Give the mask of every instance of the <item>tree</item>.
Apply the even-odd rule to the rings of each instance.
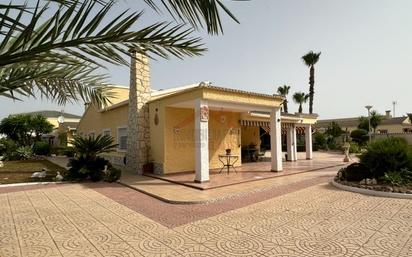
[[[359,120],[358,129],[360,129],[364,130],[369,131],[369,121],[367,117],[362,116],[358,118],[360,119]]]
[[[376,111],[371,111],[370,113],[370,125],[373,130],[373,133],[375,133],[378,126],[379,126],[383,119],[383,116],[381,115]],[[367,131],[371,130],[369,128],[369,118],[361,116],[359,119],[359,122],[358,129],[362,129]]]
[[[412,113],[407,113],[407,115],[409,118],[410,122],[412,122]]]
[[[344,133],[345,133],[341,128],[339,124],[335,122],[331,122],[327,128],[325,133],[333,138],[336,138],[340,136]]]
[[[22,4],[0,4],[0,92],[0,96],[17,99],[21,96],[35,96],[37,91],[43,97],[56,101],[60,104],[80,100],[106,105],[111,94],[105,86],[107,76],[98,72],[105,67],[102,62],[128,66],[128,61],[123,57],[129,54],[130,49],[156,57],[166,58],[173,56],[180,58],[200,55],[206,50],[198,38],[192,36],[193,29],[206,27],[209,34],[217,34],[222,33],[221,12],[225,13],[233,20],[237,21],[231,12],[218,0],[199,1],[181,0],[167,0],[156,3],[152,0],[143,0],[147,5],[160,13],[166,9],[180,24],[174,25],[164,22],[157,22],[145,27],[141,27],[143,12],[134,12],[124,11],[114,18],[108,16],[115,8],[116,0],[38,0],[33,6],[32,1],[27,1]],[[187,23],[193,26],[188,28]]]
[[[383,118],[382,114],[381,116],[377,111],[371,111],[370,114],[370,123],[374,133],[375,135],[377,127],[379,126]]]
[[[314,94],[315,74],[315,70],[314,66],[319,60],[321,53],[322,52],[316,53],[315,54],[312,50],[302,57],[302,59],[304,62],[310,69],[309,86],[310,84],[309,91],[309,113],[312,114],[313,112],[313,104]]]
[[[293,99],[295,103],[299,104],[299,108],[298,112],[301,113],[302,113],[303,110],[302,105],[304,103],[306,103],[309,97],[309,95],[304,93],[305,92],[297,92],[293,95]]]
[[[283,86],[279,86],[277,90],[277,93],[280,94],[280,95],[285,97],[285,99],[283,103],[283,109],[285,113],[288,113],[288,104],[287,95],[289,94],[290,86],[284,85]]]
[[[358,129],[351,131],[350,138],[351,136],[352,140],[360,145],[365,145],[368,140],[368,131],[364,129]]]
[[[42,135],[52,132],[53,126],[44,116],[38,115],[33,116],[28,114],[20,114],[18,115],[11,115],[3,119],[0,123],[0,133],[6,135],[10,139],[14,141],[20,145],[31,145],[35,141],[40,140]]]

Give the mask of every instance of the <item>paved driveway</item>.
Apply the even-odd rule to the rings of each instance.
[[[197,221],[175,227],[166,227],[159,222],[148,218],[118,203],[93,189],[80,185],[73,185],[27,191],[0,194],[0,255],[5,257],[20,256],[28,257],[35,256],[212,256],[390,256],[411,256],[412,248],[412,201],[406,200],[370,197],[337,190],[326,184],[320,184],[237,209],[229,211]],[[170,215],[179,215],[171,208]]]

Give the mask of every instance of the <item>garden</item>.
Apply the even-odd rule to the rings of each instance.
[[[36,182],[65,181],[103,181],[113,182],[118,180],[121,174],[120,170],[112,166],[110,162],[98,156],[99,154],[112,151],[118,146],[114,144],[113,138],[109,136],[101,136],[84,138],[77,136],[70,142],[72,146],[58,147],[58,151],[46,141],[42,140],[42,135],[52,132],[54,126],[48,122],[46,118],[40,115],[34,116],[23,114],[18,115],[11,115],[0,122],[0,134],[5,135],[0,141],[0,184]],[[53,163],[48,161],[46,157],[52,155],[64,155],[67,157],[71,157],[68,170]]]
[[[360,161],[341,169],[336,176],[335,181],[341,184],[356,187],[364,188],[372,190],[412,194],[412,149],[403,138],[389,137],[384,139],[374,141],[367,145],[364,151],[358,155]]]

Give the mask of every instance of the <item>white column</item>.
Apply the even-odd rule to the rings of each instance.
[[[309,125],[305,127],[305,139],[306,155],[306,159],[311,160],[313,158],[312,141],[312,129],[311,125]]]
[[[281,117],[280,108],[276,108],[271,110],[270,117],[270,127],[271,135],[270,139],[271,147],[271,170],[274,171],[281,171],[283,170],[282,165],[282,159],[281,138],[281,123],[280,121]]]
[[[293,124],[292,131],[292,137],[293,145],[292,149],[293,153],[293,159],[291,160],[296,161],[298,160],[297,155],[297,139],[296,130],[296,126],[297,125]]]
[[[195,136],[195,182],[202,182],[209,181],[209,154],[208,129],[208,120],[201,120],[201,111],[202,107],[207,107],[207,101],[199,99],[195,101],[195,132],[194,130]]]
[[[286,141],[287,147],[287,161],[292,161],[293,159],[293,153],[292,148],[293,150],[292,133],[292,127],[287,127],[287,143]]]

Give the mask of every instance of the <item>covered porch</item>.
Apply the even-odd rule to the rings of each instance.
[[[189,187],[201,190],[205,190],[224,187],[244,183],[278,177],[289,176],[289,175],[325,169],[345,165],[342,161],[343,157],[341,153],[335,153],[315,152],[313,160],[305,160],[306,154],[305,152],[299,152],[297,155],[299,160],[292,162],[287,162],[283,159],[283,172],[271,172],[271,162],[256,162],[244,163],[240,166],[235,168],[237,172],[231,170],[230,173],[225,172],[219,173],[220,169],[209,169],[209,183],[196,183],[193,179],[193,172],[184,172],[164,175],[146,174],[148,176],[183,185]]]

